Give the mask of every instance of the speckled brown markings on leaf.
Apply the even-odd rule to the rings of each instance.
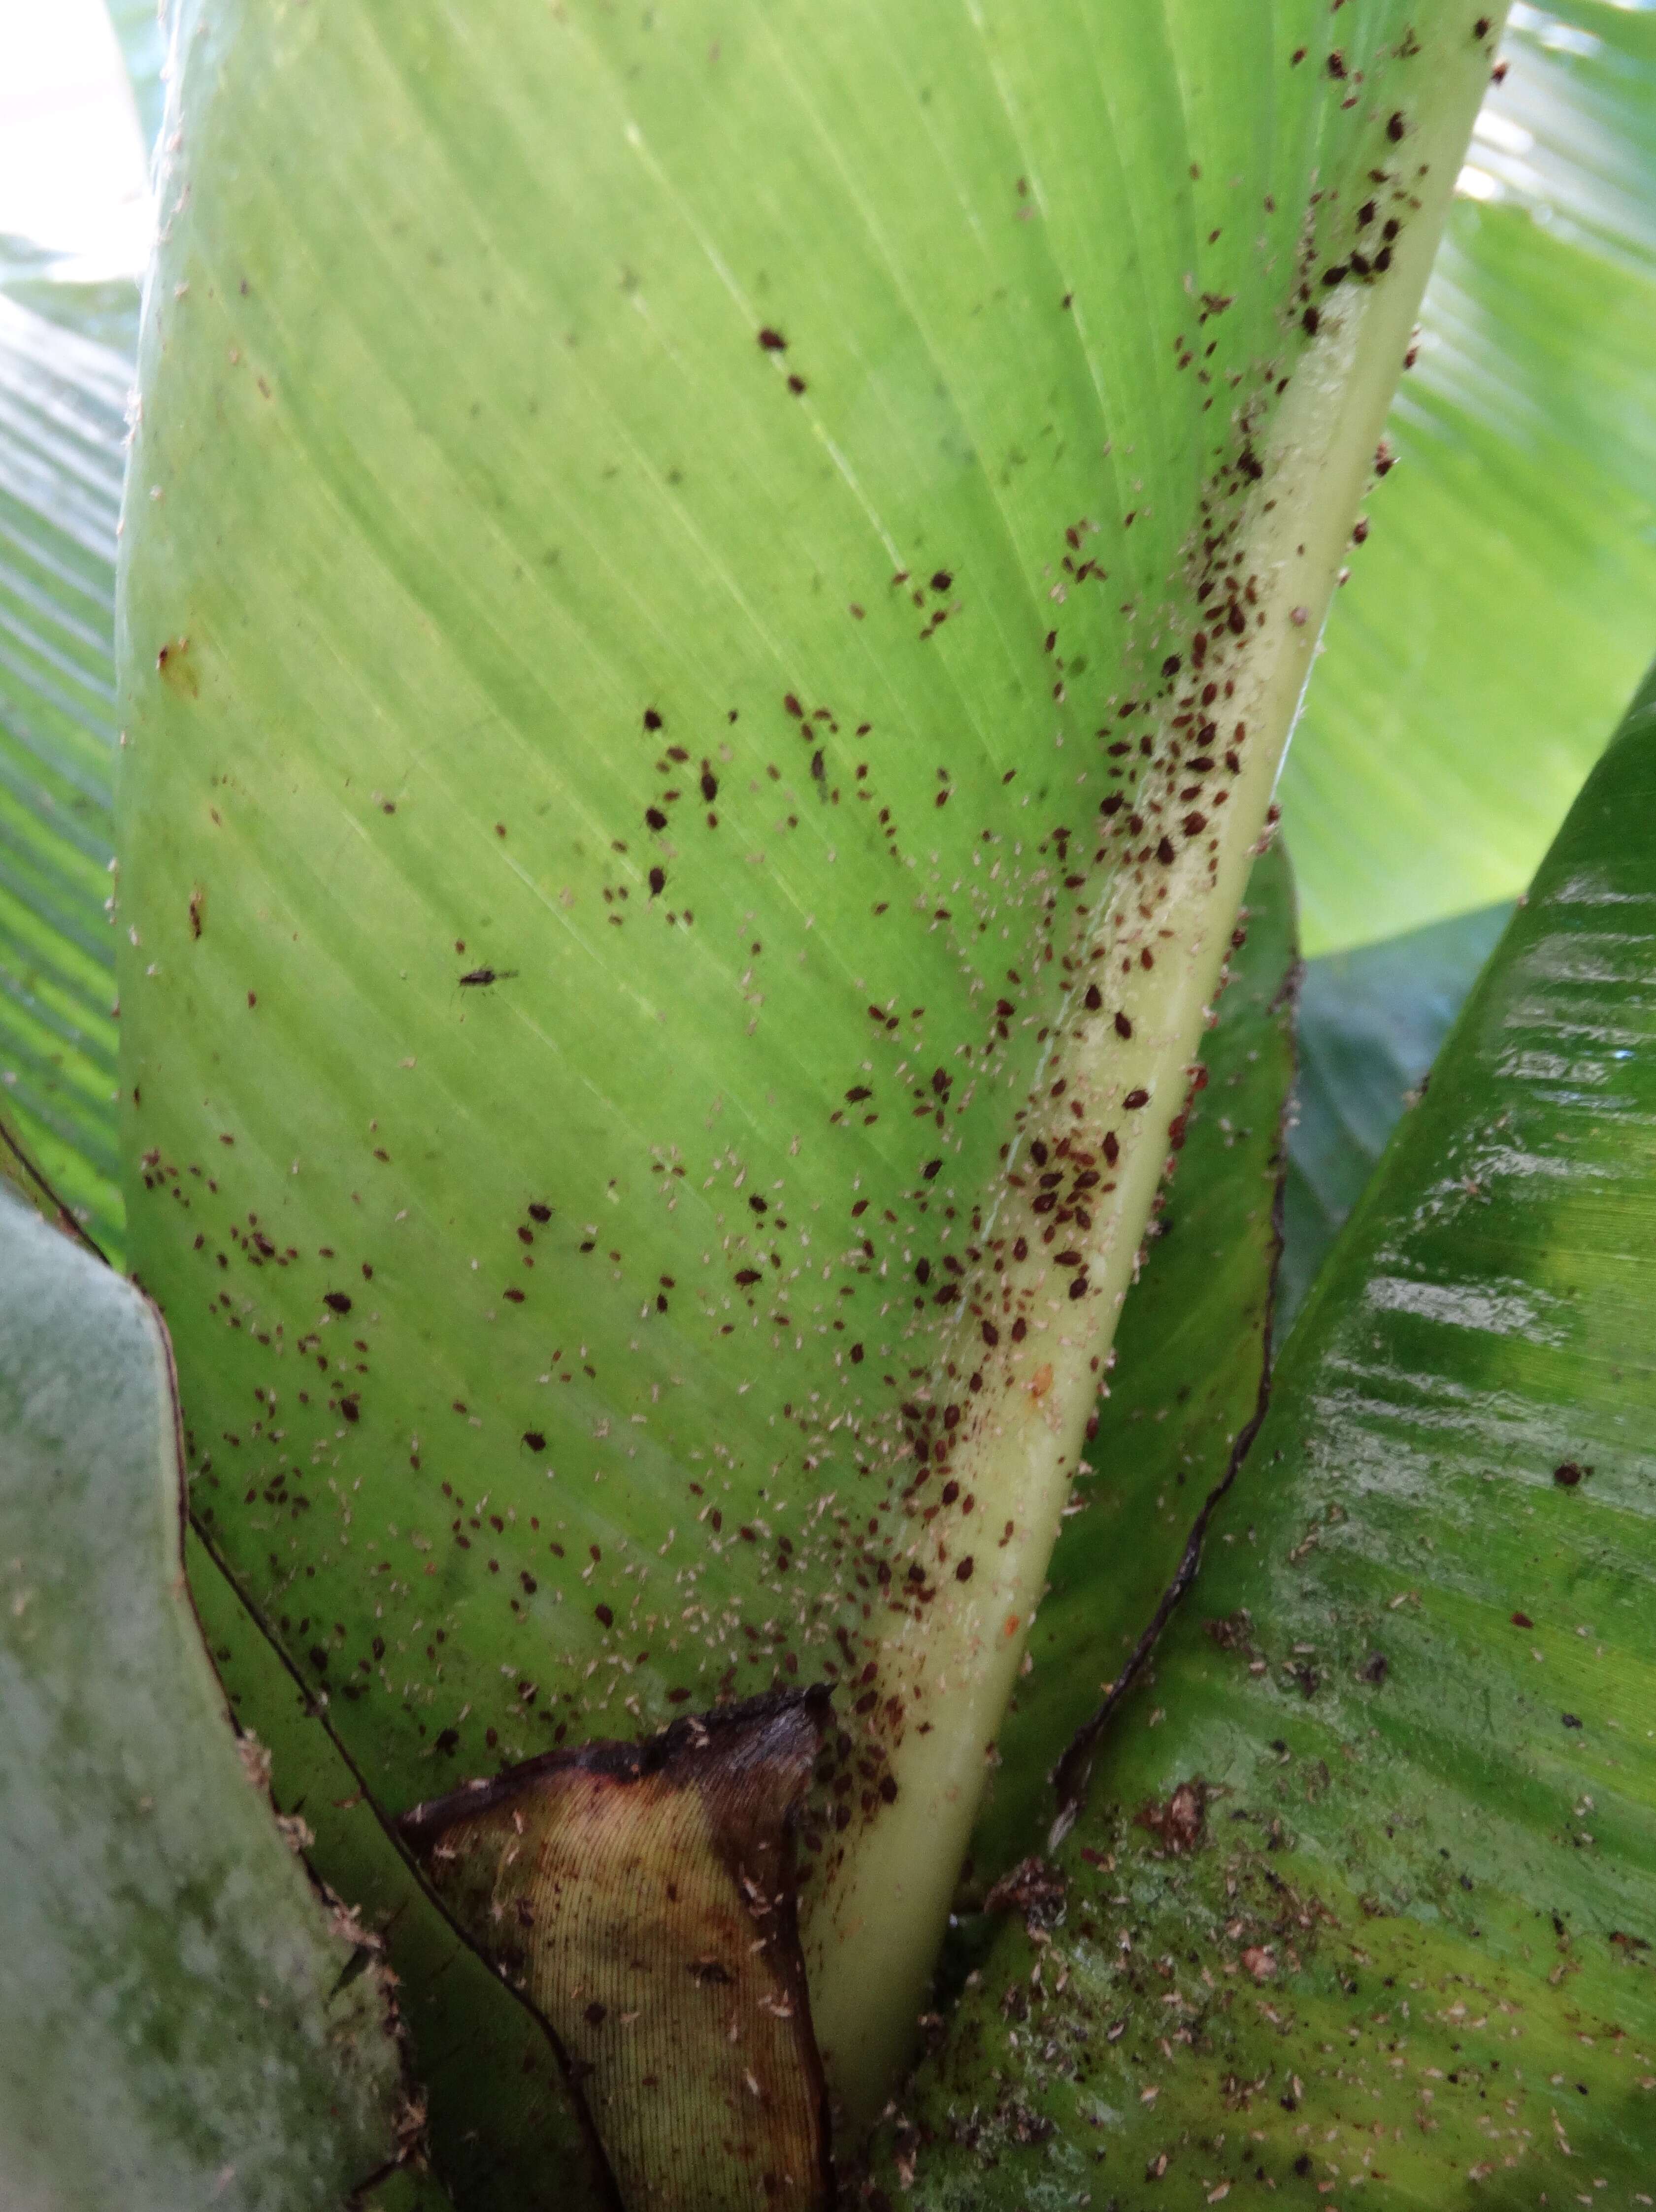
[[[991,1887],[984,1898],[983,1910],[989,1914],[1020,1914],[1032,1929],[1047,1929],[1057,1923],[1062,1916],[1068,1882],[1062,1870],[1038,1855],[1026,1856]]]
[[[844,1688],[803,1843],[820,1871],[901,1792],[892,1757],[933,1729],[933,1686],[915,1695],[890,1656],[892,1638],[985,1607],[1015,1531],[959,1472],[1015,1386],[1037,1407],[1044,1336],[1102,1323],[1096,1274],[1056,1256],[1085,1252],[1149,1114],[1112,1111],[1068,1062],[1075,1024],[1169,962],[1159,909],[1176,868],[1209,866],[1249,744],[1227,708],[1263,612],[1236,523],[1264,467],[1275,371],[1225,293],[1190,297],[1176,389],[1214,469],[1185,570],[1170,584],[1133,570],[1154,505],[1136,491],[1125,518],[1114,464],[1068,463],[1045,520],[1050,576],[1014,656],[1029,668],[1028,698],[987,741],[941,711],[920,744],[875,690],[843,696],[810,655],[716,667],[706,686],[642,656],[614,707],[513,767],[556,805],[539,814],[515,785],[478,798],[491,902],[441,922],[522,960],[517,987],[489,1000],[440,969],[455,1029],[374,1027],[363,1103],[384,1130],[273,1127],[218,1163],[224,1189],[151,1176],[155,1215],[193,1198],[193,1255],[170,1267],[169,1304],[213,1304],[227,1377],[202,1428],[197,1492],[269,1618],[347,1618],[356,1696],[371,1702],[376,1775],[423,1776],[435,1757],[479,1764],[776,1683],[829,1677]],[[928,657],[973,630],[976,546],[941,529],[905,546],[888,591],[865,572],[821,579],[834,604],[867,611],[855,640],[879,659],[880,619],[933,633]],[[1118,968],[1093,963],[1088,929],[1113,884],[1128,880],[1143,906]],[[318,1231],[351,1274],[370,1226],[375,1275],[352,1314],[314,1325],[338,1273],[311,1256]],[[511,870],[551,924],[535,942],[480,933]],[[1352,258],[1355,233],[1336,204],[1312,211],[1305,278]],[[588,1003],[570,980],[653,924],[648,951]],[[746,1040],[798,1039],[801,1084],[767,1098],[776,1066]],[[523,1184],[557,1193],[557,1234],[524,1243]],[[851,975],[830,953],[837,910],[868,915]],[[781,295],[757,343],[782,373],[793,315]],[[399,1377],[350,1420],[358,1363]],[[520,1060],[454,1049],[516,1024]],[[292,1500],[301,1480],[311,1510],[277,1527],[265,1492]],[[388,1648],[376,1659],[359,1627],[367,1592]],[[759,364],[745,321],[735,373],[748,387]],[[276,1252],[262,1253],[240,1217],[253,1207]],[[805,434],[810,410],[765,404]],[[1284,348],[1305,303],[1282,301]]]
[[[814,2041],[795,1918],[793,1834],[830,1708],[824,1692],[777,1694],[678,1721],[643,1746],[603,1742],[544,1755],[412,1811],[401,1823],[402,1832],[456,1923],[545,2019],[574,2072],[625,2204],[671,2203],[677,2212],[727,2212],[731,2204],[756,2203],[823,2212],[831,2188],[825,2087]]]

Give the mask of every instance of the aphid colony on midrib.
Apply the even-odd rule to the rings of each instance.
[[[889,1757],[907,1728],[932,1724],[882,1680],[883,1639],[967,1588],[1015,1530],[953,1472],[956,1455],[995,1389],[998,1358],[1056,1298],[1081,1308],[1093,1290],[1083,1246],[1149,1095],[1129,1085],[1105,1112],[1073,1082],[1064,1039],[1084,1016],[1130,1046],[1123,982],[1154,973],[1170,882],[1193,860],[1211,876],[1251,735],[1233,706],[1240,662],[1264,618],[1238,530],[1291,360],[1355,287],[1382,276],[1409,200],[1403,162],[1370,166],[1349,216],[1332,188],[1312,196],[1292,276],[1260,303],[1198,290],[1168,349],[1190,410],[1216,453],[1183,575],[1166,586],[1134,559],[1148,507],[1100,462],[1055,514],[1014,647],[1018,720],[999,753],[962,717],[958,742],[914,731],[870,670],[858,702],[741,681],[716,713],[640,686],[603,795],[602,842],[503,815],[488,839],[551,888],[542,902],[594,962],[634,945],[640,1016],[578,999],[553,930],[522,945],[471,914],[446,916],[435,942],[455,1043],[429,1088],[393,1096],[360,1133],[359,1158],[262,1185],[227,1131],[216,1172],[146,1155],[146,1186],[197,1215],[198,1285],[229,1336],[248,1419],[189,1438],[199,1522],[320,1694],[374,1707],[386,1768],[429,1796],[471,1767],[781,1684],[825,1679],[837,1693],[806,1845],[819,1859],[896,1792]],[[977,587],[969,547],[843,582],[845,619],[875,654],[925,651],[928,672],[1014,619]],[[631,1079],[658,1016],[688,1064],[703,1045],[728,1074],[660,1114]],[[455,1105],[475,1040],[501,1035],[549,1096]],[[498,1104],[513,1132],[545,1119],[533,1185],[508,1190],[485,1133]],[[1132,884],[1137,939],[1105,956],[1090,939],[1105,893]],[[873,934],[855,974],[813,920],[852,902]],[[513,1665],[460,1656],[483,1610],[508,1618]],[[441,1265],[455,1326],[435,1344],[418,1320]],[[761,376],[794,358],[785,331],[766,324],[746,354]],[[210,957],[218,914],[194,896],[183,923]],[[776,1091],[796,1126],[774,1142],[758,1112]],[[567,1024],[580,1081],[538,1043]],[[828,401],[822,378],[788,369],[805,408]],[[552,757],[545,788],[565,799],[578,769]],[[375,834],[407,835],[407,802]],[[462,1204],[469,1267],[449,1233]],[[1361,78],[1329,71],[1342,99]]]

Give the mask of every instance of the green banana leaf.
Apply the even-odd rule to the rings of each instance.
[[[0,2009],[0,2167],[6,2204],[52,2212],[119,2204],[130,2212],[173,2212],[186,2203],[333,2212],[344,2203],[436,2206],[435,2185],[416,2175],[388,2187],[409,2114],[390,1997],[353,1916],[320,1899],[271,1816],[256,1741],[234,1742],[182,1582],[176,1419],[167,1344],[150,1308],[108,1269],[0,1188],[0,1913],[5,1929],[5,2003]]]
[[[124,1233],[115,1120],[113,769],[116,741],[113,640],[115,553],[138,310],[137,283],[117,277],[82,282],[53,253],[25,240],[0,238],[0,1081],[4,1111],[73,1215],[113,1260],[121,1257]],[[157,9],[149,0],[115,0],[111,11],[130,70],[147,142],[159,129],[164,40]]]
[[[1528,879],[1645,664],[1656,576],[1656,431],[1648,337],[1656,308],[1656,17],[1603,0],[1514,9],[1501,48],[1508,72],[1485,104],[1424,308],[1416,366],[1403,380],[1386,434],[1397,461],[1366,508],[1373,534],[1354,549],[1282,784],[1284,818],[1299,871],[1303,936],[1310,954],[1370,943],[1515,896]]]
[[[1320,8],[1283,6],[1267,44],[1239,17],[1191,9],[1169,43],[1160,19],[938,5],[902,16],[697,5],[631,22],[600,11],[200,9],[186,13],[123,541],[122,1077],[131,1254],[179,1343],[198,1526],[248,1607],[313,1689],[377,1805],[392,1812],[563,1740],[648,1729],[685,1704],[822,1677],[843,1689],[806,1903],[819,2031],[853,2107],[875,2106],[909,2028],[1196,1048],[1275,773],[1491,53],[1492,25],[1369,0],[1328,44]]]
[[[85,1132],[97,1127],[96,1100],[93,1085],[84,1084],[72,1100],[72,1111],[65,1115],[62,1103],[64,1090],[62,1039],[56,1032],[48,1032],[44,1052],[36,1051],[36,1069],[22,1068],[26,1082],[33,1072],[41,1103],[52,1109],[48,1115],[35,1115],[29,1121],[28,1133],[33,1150],[46,1157],[60,1186],[77,1200],[76,1211],[92,1223],[107,1244],[112,1244],[119,1231],[118,1204],[107,1181],[79,1181],[88,1151]],[[1313,885],[1313,939],[1317,942],[1358,934],[1372,934],[1376,927],[1386,926],[1387,915],[1377,916],[1371,905],[1354,932],[1352,925],[1336,918],[1331,926],[1324,921],[1328,883],[1334,872],[1325,867],[1320,878],[1317,875],[1319,854],[1329,848],[1333,841],[1325,840],[1320,847],[1314,836],[1310,839]],[[1635,193],[1623,191],[1619,210],[1612,204],[1613,222],[1605,220],[1603,209],[1572,207],[1573,228],[1580,236],[1588,236],[1597,246],[1608,236],[1615,236],[1625,245],[1629,222],[1627,210],[1638,205]],[[1608,109],[1601,99],[1592,112],[1596,147],[1608,146],[1612,154],[1629,138],[1629,120],[1637,121],[1640,113],[1636,102],[1624,102],[1621,110]],[[102,880],[92,881],[84,869],[66,878],[66,911],[85,916],[101,915],[102,901],[108,887]],[[1594,61],[1592,54],[1572,54],[1561,47],[1556,36],[1556,26],[1537,19],[1522,24],[1518,39],[1520,47],[1526,37],[1532,42],[1537,58],[1544,54],[1549,68],[1556,63],[1562,51],[1572,69],[1578,60]],[[1527,828],[1509,842],[1508,851],[1519,854],[1518,861],[1508,858],[1503,863],[1509,873],[1500,883],[1516,879],[1510,871],[1521,865],[1524,856],[1523,836],[1537,838],[1545,829],[1544,809],[1536,811]],[[1463,900],[1467,894],[1464,889],[1444,890],[1445,882],[1458,882],[1439,869],[1433,878],[1433,896],[1450,901]],[[26,854],[39,842],[40,831],[26,815],[22,821],[20,842]],[[1614,665],[1614,652],[1597,657],[1590,672],[1595,684],[1606,682],[1606,668]],[[1291,811],[1294,808],[1294,773],[1308,753],[1303,739],[1312,732],[1303,732],[1300,750],[1289,772],[1288,802]],[[26,973],[28,999],[34,1000],[40,995],[35,988],[37,951],[31,951]],[[1417,471],[1407,470],[1388,485],[1388,496],[1395,497],[1400,489],[1418,481]],[[17,1051],[9,1032],[0,1035],[0,1045],[7,1046],[7,1064],[14,1074],[19,1073]],[[1580,729],[1586,722],[1581,706],[1581,687],[1576,686],[1568,696]],[[1556,798],[1562,798],[1574,771],[1567,764],[1555,778]],[[95,1033],[95,1024],[85,1018],[73,1041],[77,1048],[84,1052],[84,1038]],[[1544,273],[1529,289],[1537,301],[1549,297]],[[1043,1615],[1043,1626],[1054,1634],[1056,1617],[1050,1605]],[[1457,213],[1458,228],[1471,232],[1470,210]],[[1202,1109],[1199,1103],[1192,1121],[1192,1145],[1196,1143],[1202,1123]],[[1008,1786],[997,1792],[996,1802],[1003,1813],[1011,1801]],[[1564,369],[1570,364],[1555,365],[1558,371],[1555,388],[1568,388]],[[1628,60],[1631,40],[1623,37],[1616,58],[1625,64]],[[24,1119],[33,1114],[33,1097],[27,1094],[22,1103]],[[1349,592],[1340,607],[1344,620],[1355,595]],[[1556,396],[1548,402],[1551,418],[1556,421],[1559,411]],[[1574,10],[1585,23],[1597,20],[1592,11]],[[1612,642],[1625,656],[1624,629]],[[34,524],[31,517],[24,517],[24,543]],[[1192,1161],[1186,1158],[1185,1187],[1190,1186]],[[1635,389],[1624,374],[1621,389],[1630,395]],[[1615,602],[1616,593],[1601,593],[1601,605]],[[105,434],[107,444],[113,445],[113,417]],[[32,1005],[28,1010],[30,1022],[38,1024],[40,1018]],[[1632,317],[1624,314],[1619,328],[1632,327]],[[1377,688],[1371,682],[1367,695],[1371,704]],[[29,579],[37,596],[40,589],[38,576]],[[1598,518],[1600,539],[1604,536],[1602,512]],[[1577,652],[1578,672],[1586,657]],[[40,915],[31,907],[30,920],[38,922]],[[31,1048],[38,1047],[38,1039],[31,1035],[27,1041]],[[1559,197],[1556,175],[1550,181],[1556,197]],[[1499,292],[1489,287],[1491,299],[1499,299]],[[1584,750],[1572,757],[1580,761],[1587,757]],[[1467,573],[1475,564],[1463,563],[1462,574]],[[1383,532],[1376,540],[1377,550],[1385,538]],[[31,811],[37,818],[41,811],[37,803]],[[1147,1553],[1145,1562],[1148,1580],[1150,1554]],[[1549,38],[1549,46],[1543,48],[1542,36]],[[48,751],[55,738],[50,732],[47,741]],[[80,1010],[84,1018],[90,1010],[85,1006]],[[1630,349],[1623,343],[1621,353],[1626,356]],[[1428,308],[1428,321],[1429,332],[1433,318]],[[1614,343],[1603,348],[1614,355]],[[1558,471],[1559,475],[1568,477],[1568,467]],[[1416,884],[1413,895],[1417,900],[1420,886]],[[1527,241],[1514,226],[1514,234]],[[1427,347],[1428,368],[1432,347]],[[1415,910],[1405,907],[1397,910],[1406,913]],[[1002,1743],[1002,1756],[1007,1754],[1008,1745]],[[1625,605],[1626,593],[1623,588],[1621,602]],[[1438,820],[1443,819],[1443,810],[1438,810]],[[1532,323],[1540,318],[1538,313],[1531,317]],[[1598,333],[1604,346],[1604,332]],[[1002,1777],[1009,1786],[1011,1777]],[[1524,11],[1527,18],[1535,11]],[[1337,624],[1333,635],[1340,635]],[[1419,457],[1411,453],[1411,462]],[[1123,1342],[1123,1356],[1129,1347]],[[1599,79],[1590,80],[1595,87]],[[1585,501],[1581,512],[1588,511]],[[1602,166],[1604,156],[1598,155]]]
[[[1656,1872],[1651,1328],[1656,860],[1646,830],[1656,788],[1656,672],[1577,802],[1309,1301],[1273,1380],[1269,1413],[1219,1517],[1202,1571],[1155,1660],[1157,1718],[1142,1692],[1103,1737],[1093,1790],[1024,1928],[1009,1924],[905,2106],[892,2159],[916,2206],[1214,2203],[1265,2183],[1292,2203],[1426,2207],[1645,2201],[1656,2155]]]
[[[14,256],[15,279],[0,289],[0,1098],[23,1139],[76,1218],[112,1255],[120,1250],[122,1216],[113,1108],[115,1063],[111,772],[116,736],[113,632],[115,539],[130,368],[121,356],[96,337],[51,321],[10,295],[55,297],[49,281],[28,282],[29,258]]]

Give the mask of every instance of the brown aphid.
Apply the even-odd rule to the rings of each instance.
[[[1178,1785],[1166,1802],[1147,1801],[1135,1815],[1135,1825],[1153,1832],[1174,1856],[1184,1856],[1194,1851],[1201,1842],[1204,1830],[1207,1786],[1199,1776]]]
[[[995,1883],[983,1900],[983,1911],[994,1914],[1021,1913],[1027,1925],[1044,1929],[1055,1923],[1063,1911],[1068,1882],[1063,1872],[1038,1856],[1029,1856]]]

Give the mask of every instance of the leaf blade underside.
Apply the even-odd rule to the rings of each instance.
[[[200,1525],[388,1811],[466,1771],[770,1683],[837,1681],[837,1781],[805,1833],[828,1875],[807,1888],[825,2048],[867,2105],[907,2031],[1011,1674],[1274,775],[1489,53],[1481,19],[1447,15],[1422,46],[1390,0],[1346,17],[1343,78],[1258,45],[1231,15],[1066,16],[1056,44],[1019,14],[935,5],[911,15],[694,8],[632,26],[600,11],[202,9],[185,20],[172,224],[150,293],[124,571],[123,1050],[134,1255],[179,1338]],[[1022,1116],[1062,1161],[1060,1195],[1001,1182]],[[921,1443],[938,1484],[959,1422],[959,1499],[934,1528],[917,1498]],[[947,1674],[949,1722],[920,1717]]]

